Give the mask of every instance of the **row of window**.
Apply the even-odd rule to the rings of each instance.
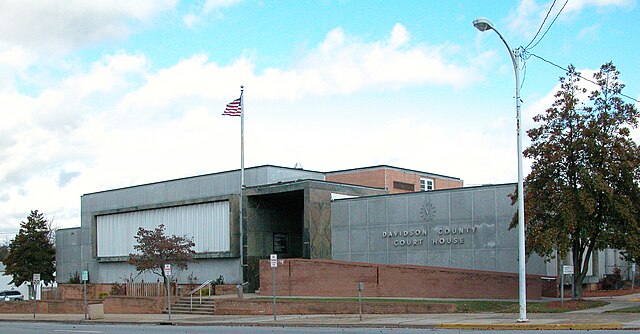
[[[427,191],[434,190],[434,179],[422,178],[420,180],[420,190],[423,191]]]
[[[420,180],[420,191],[427,191],[434,190],[434,179],[422,178]],[[394,189],[398,189],[408,191],[415,191],[414,185],[410,183],[401,182],[397,181],[394,181],[393,184]]]

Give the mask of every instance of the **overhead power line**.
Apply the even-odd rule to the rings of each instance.
[[[532,47],[531,45],[531,49],[535,48],[544,38],[557,19],[568,3],[568,0],[566,0],[566,1],[553,20],[547,28],[543,35],[540,38]]]
[[[536,33],[532,39],[527,45],[524,49],[526,49],[534,42],[538,35],[541,31],[551,11],[555,5],[556,1],[557,0],[554,0],[547,12],[545,16]]]
[[[569,70],[565,68],[542,57],[532,53],[525,51],[528,55],[535,57],[553,66],[566,72]],[[585,77],[578,73],[577,76],[586,81],[591,83],[595,85],[598,85],[598,83],[589,78]],[[640,102],[640,100],[637,99],[627,95],[623,93],[620,93],[620,95],[634,101],[638,103]]]

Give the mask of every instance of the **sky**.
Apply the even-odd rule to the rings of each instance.
[[[220,116],[226,104],[239,96],[241,84],[245,86],[245,167],[269,164],[290,167],[299,163],[307,170],[328,171],[383,164],[462,178],[466,186],[517,181],[517,157],[514,71],[507,50],[494,31],[479,32],[471,25],[474,18],[487,17],[513,49],[529,45],[522,72],[521,98],[524,130],[534,127],[533,117],[551,106],[562,70],[552,65],[575,65],[586,77],[610,60],[618,67],[627,96],[640,100],[640,69],[637,52],[640,45],[639,0],[478,1],[232,0],[122,0],[100,1],[68,0],[0,0],[0,241],[12,238],[31,210],[39,210],[58,228],[80,226],[80,199],[83,194],[128,186],[240,168],[240,118]],[[633,138],[640,143],[640,132],[634,130]],[[531,162],[524,160],[525,175]]]

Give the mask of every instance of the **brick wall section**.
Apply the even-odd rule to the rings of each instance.
[[[328,174],[325,176],[326,181],[333,182],[351,184],[379,188],[385,188],[385,183],[384,170],[380,169],[376,170],[371,170],[355,171],[346,173],[334,174]]]
[[[359,314],[359,304],[355,301],[337,301],[277,300],[277,313],[281,315],[300,314]],[[363,313],[368,314],[417,314],[440,313],[452,313],[456,311],[456,304],[438,303],[395,303],[373,302],[363,302]],[[216,301],[215,311],[216,315],[267,315],[273,313],[273,301],[268,299],[262,300],[252,299],[248,300],[232,299],[220,299]]]
[[[235,284],[222,284],[220,285],[215,285],[214,290],[214,294],[217,295],[232,295],[237,293],[237,285]]]
[[[434,188],[437,189],[444,189],[459,188],[464,186],[463,181],[459,180],[442,179],[438,178],[434,178]]]
[[[84,314],[84,300],[67,300],[65,301],[37,301],[36,306],[36,314]],[[33,313],[33,301],[13,301],[9,302],[0,302],[0,313],[26,314]],[[99,303],[98,301],[88,301],[88,304]]]
[[[106,297],[103,301],[95,300],[88,300],[88,304],[96,304],[103,303],[105,314],[161,314],[167,304],[166,297],[134,297],[114,296],[112,297]],[[36,303],[37,313],[42,314],[84,314],[84,300],[61,300],[59,301],[39,301]],[[10,302],[0,302],[0,314],[5,313],[26,314],[33,313],[33,301],[12,301]]]
[[[372,170],[357,170],[333,174],[329,172],[325,177],[327,181],[365,186],[388,189],[391,194],[411,192],[406,190],[396,189],[393,185],[394,181],[406,183],[414,185],[414,191],[420,191],[420,180],[421,176],[419,174],[392,169],[376,169]],[[463,187],[463,181],[434,176],[429,178],[434,179],[434,190],[441,189],[458,188]]]
[[[287,259],[276,269],[277,295],[286,296],[357,296],[358,281],[364,283],[363,296],[374,297],[454,298],[518,299],[518,275],[510,273],[407,265],[385,265],[322,260]],[[272,279],[269,261],[260,261],[260,295],[272,295]],[[527,275],[527,299],[542,299],[542,278],[537,275]]]
[[[115,296],[111,296],[104,299],[104,314],[161,314],[163,310],[167,307],[167,297],[137,297]],[[176,301],[172,298],[172,304]]]
[[[83,284],[58,284],[58,288],[60,292],[61,299],[63,300],[84,299],[84,289]],[[87,299],[98,299],[101,292],[109,293],[113,284],[86,284],[87,292]]]
[[[543,279],[542,282],[542,296],[547,297],[558,298],[560,297],[559,282],[558,277],[546,277],[549,278],[554,278],[552,279]]]

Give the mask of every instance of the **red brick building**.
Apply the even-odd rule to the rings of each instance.
[[[463,181],[459,178],[430,173],[384,165],[375,166],[335,171],[326,173],[326,181],[371,187],[386,189],[391,194],[422,191],[438,190],[463,187]]]

